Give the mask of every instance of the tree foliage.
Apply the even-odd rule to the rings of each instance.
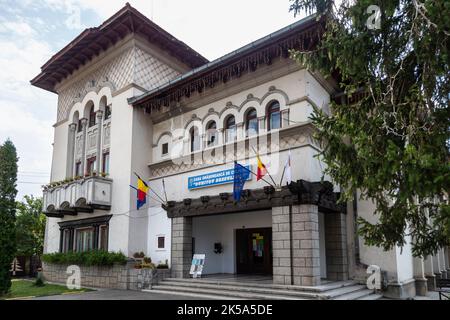
[[[46,217],[42,212],[42,199],[31,196],[25,196],[23,202],[17,202],[16,209],[17,207],[16,218],[16,231],[17,255],[31,256],[34,255],[41,255],[43,251]]]
[[[357,189],[362,199],[372,199],[376,207],[377,223],[371,223],[359,218],[359,230],[367,244],[379,246],[387,250],[403,245],[411,235],[414,256],[426,256],[449,244],[450,234],[450,210],[448,202],[448,192],[450,188],[449,145],[449,102],[450,72],[449,68],[450,2],[443,0],[343,0],[338,7],[331,0],[291,0],[291,9],[296,14],[301,12],[316,13],[322,24],[324,31],[318,46],[311,52],[293,52],[292,56],[303,65],[326,76],[337,73],[341,95],[337,95],[331,104],[331,115],[316,107],[312,119],[318,129],[317,138],[323,142],[324,148],[321,156],[327,165],[326,171],[344,190],[344,199],[350,199]],[[377,5],[380,10],[379,28],[375,27],[370,5]]]
[[[17,192],[16,188],[17,172],[17,163],[18,159],[15,147],[11,141],[7,140],[4,144],[0,146],[0,295],[7,293],[9,291],[11,284],[10,268],[16,251],[15,234],[15,199]]]

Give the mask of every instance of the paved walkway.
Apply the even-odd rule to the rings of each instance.
[[[122,290],[98,289],[100,290],[76,294],[67,294],[32,298],[29,300],[206,300],[201,298],[189,296],[174,295],[166,294],[143,292],[138,291]]]

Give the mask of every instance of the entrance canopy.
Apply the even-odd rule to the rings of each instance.
[[[268,209],[275,207],[302,204],[313,204],[318,206],[320,212],[329,213],[345,213],[345,207],[337,203],[338,193],[333,192],[333,185],[329,182],[310,182],[303,180],[298,180],[278,190],[270,186],[258,189],[249,189],[243,190],[241,202],[234,201],[232,193],[221,193],[216,196],[204,196],[195,199],[187,198],[180,202],[169,201],[167,205],[162,206],[167,212],[169,218],[188,217],[250,211]]]

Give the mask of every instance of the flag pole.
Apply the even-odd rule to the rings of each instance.
[[[289,161],[290,163],[291,158],[290,160],[291,152],[290,154],[291,150],[292,149],[289,149],[288,160],[288,161],[286,161],[284,166],[280,182],[280,186],[282,185],[283,177],[284,179],[285,172],[288,162]]]
[[[162,181],[165,198],[167,204],[167,201],[168,203],[167,196],[165,185],[165,181],[163,177]]]
[[[273,187],[276,188],[277,185],[269,171],[267,167],[263,164],[265,168],[267,173],[271,179],[273,183]],[[258,157],[259,157],[259,153],[255,150],[253,146],[252,147],[253,150],[257,156]],[[263,179],[262,177],[261,179]]]
[[[159,200],[150,196],[150,195],[146,193],[146,197],[148,197],[153,200],[161,204],[165,204],[163,203]],[[139,190],[135,187],[131,185],[130,186],[130,187],[136,190],[137,191]]]
[[[257,174],[256,174],[252,171],[246,167],[241,165],[242,164],[237,163],[241,166],[246,170],[257,177]],[[262,180],[268,184],[269,185],[274,187],[276,186],[274,186],[266,180],[263,178],[260,179]]]
[[[155,194],[158,198],[160,201],[161,202],[164,204],[166,202],[153,190],[154,189],[149,187],[149,190]],[[147,187],[148,187],[148,186],[144,180],[135,172],[134,173],[139,179],[145,183]]]
[[[282,174],[280,182],[280,187],[282,184],[282,183],[284,176],[286,168],[286,163],[285,163]]]

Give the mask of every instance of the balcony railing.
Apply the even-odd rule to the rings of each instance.
[[[50,188],[44,189],[43,198],[43,210],[46,215],[50,217],[62,217],[65,215],[76,215],[80,212],[92,213],[94,209],[105,210],[110,210],[111,206],[112,180],[110,179],[97,176],[92,176]]]

